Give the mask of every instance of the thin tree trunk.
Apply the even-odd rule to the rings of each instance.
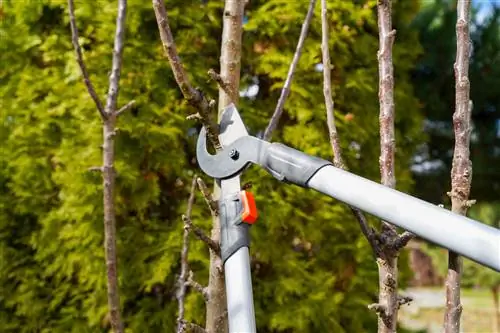
[[[240,67],[241,67],[241,46],[243,17],[246,0],[226,0],[223,15],[223,27],[221,47],[220,66],[220,78],[224,83],[219,90],[219,105],[218,120],[220,121],[222,110],[231,103],[237,103],[239,95]],[[227,309],[223,266],[220,254],[210,250],[210,272],[208,288],[210,297],[207,303],[206,320],[206,331],[210,333],[219,333],[228,332]],[[216,243],[220,244],[220,221],[218,216],[214,216],[211,237]],[[220,189],[216,181],[214,187],[214,196],[217,200],[220,196]]]
[[[105,239],[104,243],[105,251],[107,274],[108,304],[110,315],[111,324],[115,332],[123,332],[123,325],[120,314],[120,306],[118,280],[117,265],[116,240],[116,223],[114,199],[115,178],[114,165],[114,141],[116,116],[111,114],[105,122],[103,128],[103,135],[104,139],[103,148],[103,174],[104,200],[104,217]]]
[[[380,157],[380,163],[381,183],[386,186],[394,188],[396,184],[394,161],[395,156],[394,115],[395,111],[394,96],[394,81],[392,57],[392,48],[395,37],[395,32],[392,28],[391,8],[392,4],[390,0],[378,0],[378,20],[380,48],[378,54],[379,69],[380,137],[381,152]],[[382,252],[378,254],[377,260],[379,275],[378,332],[383,333],[396,332],[398,309],[398,251],[394,251],[389,247],[384,246]],[[382,222],[381,237],[387,245],[398,237],[396,227],[386,222]]]
[[[493,298],[494,308],[494,332],[496,333],[500,333],[500,310],[499,297],[499,293],[500,285],[495,286],[491,288]]]
[[[465,216],[471,203],[468,199],[469,198],[472,175],[472,164],[470,160],[470,137],[471,127],[470,120],[472,107],[469,96],[470,92],[470,85],[468,75],[470,51],[471,44],[469,34],[470,0],[458,0],[457,9],[457,21],[456,28],[457,46],[456,61],[454,66],[456,83],[455,110],[453,121],[455,136],[455,144],[451,175],[452,190],[447,194],[451,197],[452,205],[452,211]],[[460,329],[460,320],[462,309],[460,298],[460,289],[462,265],[462,260],[459,255],[450,251],[448,261],[448,273],[446,279],[446,309],[444,321],[444,329],[446,333],[458,333]]]
[[[102,171],[103,189],[104,223],[104,247],[106,264],[108,307],[110,324],[115,333],[124,333],[124,327],[120,311],[120,304],[117,267],[116,234],[116,221],[114,192],[115,188],[115,176],[114,163],[115,159],[114,140],[117,116],[131,107],[135,101],[130,102],[119,110],[117,108],[118,95],[124,45],[127,0],[118,0],[118,7],[112,61],[112,65],[105,108],[93,86],[84,62],[82,52],[78,40],[78,32],[74,10],[73,0],[68,0],[68,5],[73,44],[80,69],[87,89],[97,107],[103,123],[102,166],[90,169]]]

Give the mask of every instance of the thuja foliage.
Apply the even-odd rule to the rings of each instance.
[[[100,164],[101,140],[100,118],[84,86],[72,49],[66,2],[56,0],[5,1],[0,12],[0,91],[1,97],[0,212],[0,328],[1,332],[108,332],[103,232],[102,189],[100,175],[88,169]],[[163,53],[150,1],[130,0],[128,10],[126,40],[119,106],[134,98],[138,104],[120,119],[116,141],[117,211],[119,278],[123,315],[128,332],[165,332],[174,330],[176,313],[175,282],[179,271],[183,213],[191,177],[197,172],[194,148],[198,126],[184,119],[192,110],[184,103]],[[316,331],[359,332],[372,330],[377,318],[365,308],[375,297],[377,289],[376,264],[368,246],[349,210],[337,201],[291,186],[283,185],[252,167],[243,178],[252,183],[262,218],[252,230],[252,264],[257,321],[260,332]],[[332,66],[337,119],[346,161],[353,172],[378,181],[378,83],[376,54],[378,46],[374,1],[331,1],[330,8]],[[252,134],[263,130],[273,110],[294,51],[307,1],[251,1],[246,12],[242,66],[242,88],[259,87],[256,95],[242,97],[239,107]],[[322,73],[315,69],[321,61],[319,5],[279,128],[273,138],[314,155],[331,159],[321,87]],[[218,67],[223,2],[219,1],[178,1],[166,3],[179,52],[193,82],[209,96],[216,96],[216,86],[207,79],[206,70]],[[409,191],[411,184],[409,160],[420,137],[420,116],[407,75],[419,50],[414,33],[405,27],[416,10],[413,2],[396,2],[394,24],[398,31],[394,54],[396,80],[398,188]],[[81,43],[89,72],[99,94],[103,97],[107,85],[116,15],[116,2],[76,2],[75,7]],[[203,243],[191,241],[190,264],[200,282],[207,283],[208,251]],[[202,323],[204,314],[203,298],[192,291],[187,300],[187,319]],[[193,222],[208,230],[212,219],[201,197],[193,212]]]

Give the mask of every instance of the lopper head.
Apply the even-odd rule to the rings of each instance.
[[[206,174],[214,178],[221,179],[231,178],[235,176],[246,168],[249,163],[259,163],[269,143],[249,135],[237,109],[233,104],[231,104],[224,109],[220,124],[220,133],[219,138],[221,142],[223,149],[214,155],[210,154],[207,149],[206,130],[204,126],[201,130],[197,142],[197,149],[196,153],[199,166]]]

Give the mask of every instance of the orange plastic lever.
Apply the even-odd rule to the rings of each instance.
[[[243,204],[242,221],[249,224],[254,224],[256,221],[258,217],[258,213],[256,205],[255,200],[251,192],[243,191],[241,191],[242,201]]]

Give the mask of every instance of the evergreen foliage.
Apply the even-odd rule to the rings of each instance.
[[[446,194],[450,189],[450,173],[454,141],[452,117],[455,106],[455,82],[453,64],[455,60],[456,38],[455,34],[456,12],[455,1],[446,0],[423,1],[425,5],[412,25],[420,31],[419,39],[424,51],[419,58],[412,77],[416,95],[422,103],[422,111],[425,118],[425,131],[429,141],[419,151],[417,163],[431,166],[415,173],[416,190],[419,197],[437,204],[449,202]],[[473,8],[471,25],[472,55],[470,61],[469,75],[471,86],[470,98],[473,102],[472,118],[473,128],[471,139],[471,157],[473,168],[471,198],[480,201],[494,201],[498,199],[497,194],[500,188],[500,173],[496,166],[500,161],[500,96],[497,88],[500,84],[500,7],[494,6],[490,15],[482,18],[478,15],[478,8]]]
[[[101,127],[99,117],[82,81],[72,48],[66,3],[60,0],[6,1],[1,9],[0,32],[0,120],[2,145],[0,164],[0,332],[108,332],[102,213],[102,188],[100,176],[88,170],[100,162]],[[119,106],[134,98],[138,104],[121,118],[116,139],[118,257],[121,298],[127,332],[171,332],[175,326],[175,280],[179,271],[182,234],[181,215],[185,208],[190,179],[197,170],[194,149],[198,128],[184,118],[193,111],[184,103],[163,53],[150,1],[130,0]],[[252,264],[258,332],[371,332],[377,317],[365,308],[377,295],[377,270],[370,249],[348,209],[338,202],[296,187],[282,185],[254,167],[245,174],[244,181],[252,181],[261,218],[252,230]],[[348,166],[355,173],[378,181],[378,84],[376,55],[378,44],[374,1],[330,1],[332,72],[337,123]],[[307,7],[306,1],[250,1],[243,40],[242,89],[258,84],[257,96],[243,97],[239,107],[252,134],[264,129],[279,95]],[[321,27],[318,6],[279,129],[273,138],[311,154],[331,159],[321,87],[322,74],[314,69],[321,60]],[[415,33],[406,26],[418,8],[416,2],[398,1],[395,5],[394,27],[399,31],[394,49],[398,188],[407,192],[411,188],[410,161],[416,145],[421,142],[419,110],[408,75],[420,51]],[[223,4],[219,1],[175,1],[166,4],[180,55],[193,82],[210,96],[216,96],[216,86],[208,81],[207,69],[217,69]],[[111,58],[116,10],[116,3],[79,1],[74,5],[85,61],[97,91],[104,95]],[[201,283],[207,280],[208,249],[201,242],[191,241],[190,263]],[[191,291],[187,300],[187,320],[203,323],[204,310],[202,297]],[[211,222],[209,211],[200,200],[193,212],[193,222],[208,230]],[[403,279],[407,267],[402,260]]]

